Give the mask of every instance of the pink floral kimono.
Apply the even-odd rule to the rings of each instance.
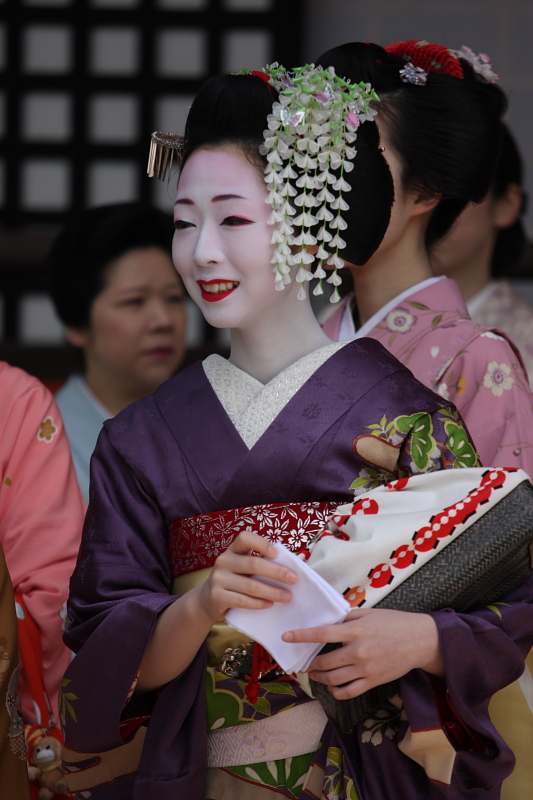
[[[533,398],[518,350],[502,331],[487,328],[471,321],[458,285],[452,280],[443,278],[424,281],[391,302],[354,334],[357,338],[365,336],[378,340],[424,384],[455,404],[466,423],[484,465],[522,468],[531,476],[533,472]],[[335,341],[349,336],[349,326],[345,323],[351,321],[351,298],[348,298],[323,325],[324,332]]]
[[[4,550],[15,593],[22,596],[25,609],[39,628],[46,691],[56,720],[58,720],[57,698],[62,677],[70,661],[70,653],[62,640],[69,579],[74,569],[81,536],[84,508],[71,460],[69,445],[56,404],[48,390],[36,379],[0,361],[0,397],[3,411],[0,426],[0,542]],[[18,667],[24,722],[40,724],[28,686],[23,660]],[[19,619],[23,613],[20,603],[17,612]]]
[[[469,314],[474,321],[489,328],[497,328],[505,332],[518,347],[523,358],[532,387],[533,385],[533,305],[520,295],[508,281],[504,280],[493,281],[467,302]]]

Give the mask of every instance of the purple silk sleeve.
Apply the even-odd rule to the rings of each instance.
[[[71,627],[65,634],[65,642],[76,652],[82,648],[83,654],[74,659],[66,675],[69,693],[77,697],[70,701],[76,717],[65,714],[68,747],[85,753],[115,748],[125,743],[119,732],[120,717],[160,612],[176,599],[170,592],[171,582],[166,540],[166,523],[157,504],[140,485],[132,471],[125,467],[103,429],[92,463],[93,492],[77,567],[71,581],[71,598],[68,609]],[[180,796],[180,780],[184,779],[183,796],[194,798],[194,784],[202,786],[202,780],[194,780],[205,767],[205,743],[206,739],[204,678],[206,666],[206,649],[202,648],[186,672],[166,687],[155,701],[136,781],[136,791],[144,798],[167,797],[160,784],[153,795],[147,792],[150,786],[173,775],[169,796]],[[133,695],[128,708],[140,701],[142,696]],[[149,536],[136,534],[139,530],[151,532]],[[194,748],[187,748],[187,741],[194,742]]]
[[[514,756],[491,722],[488,710],[489,702],[492,696],[511,682],[518,679],[524,670],[524,660],[533,645],[533,576],[516,590],[503,598],[503,602],[466,614],[460,614],[448,608],[431,614],[438,627],[446,677],[445,687],[453,710],[465,726],[487,742],[487,752],[474,752],[466,748],[457,748],[450,787],[442,793],[444,797],[460,798],[469,796],[469,787],[476,786],[484,793],[480,797],[499,797],[498,784],[510,774],[514,765]],[[412,730],[431,730],[440,725],[434,694],[429,677],[418,669],[401,678],[401,694],[408,720]]]

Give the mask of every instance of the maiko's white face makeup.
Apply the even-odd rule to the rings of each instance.
[[[272,209],[266,202],[267,189],[257,170],[238,148],[198,150],[187,160],[181,173],[174,210],[175,230],[173,245],[173,261],[190,295],[200,308],[208,322],[216,327],[247,328],[286,292],[276,292],[272,262],[273,247],[270,242],[273,228],[267,223]]]

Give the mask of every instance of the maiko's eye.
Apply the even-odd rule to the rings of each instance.
[[[179,230],[191,227],[195,227],[193,223],[188,222],[184,220],[175,220],[174,222],[174,226],[176,230]]]
[[[248,225],[253,224],[253,221],[246,218],[235,216],[230,216],[223,219],[221,224],[228,226],[237,226]]]

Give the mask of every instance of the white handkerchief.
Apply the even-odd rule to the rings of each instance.
[[[270,608],[258,610],[235,608],[230,609],[226,617],[227,623],[253,640],[259,642],[271,655],[286,673],[305,672],[314,658],[323,647],[323,643],[286,643],[281,638],[282,634],[289,630],[342,623],[350,609],[349,603],[319,575],[315,572],[302,560],[289,551],[280,543],[275,544],[278,555],[274,561],[294,571],[298,577],[297,583],[290,586],[256,576],[258,580],[290,590],[293,596],[290,603],[275,603]]]

